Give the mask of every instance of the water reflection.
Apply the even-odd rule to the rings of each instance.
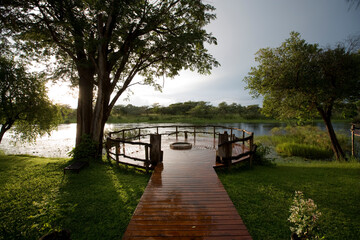
[[[74,147],[76,134],[76,124],[63,124],[59,126],[57,131],[53,131],[50,136],[45,136],[37,139],[36,143],[32,144],[26,143],[13,143],[13,136],[11,132],[6,133],[0,145],[0,149],[4,151],[7,154],[27,154],[48,157],[68,157],[68,153]],[[258,136],[269,135],[272,128],[277,127],[283,127],[287,125],[284,123],[231,123],[223,124],[219,123],[218,125],[226,127],[232,127],[246,130],[254,133],[255,137]],[[155,127],[149,130],[151,132],[156,132],[156,126],[170,126],[179,125],[183,126],[182,131],[191,124],[167,123],[160,124],[154,123],[123,123],[119,124],[106,124],[105,131],[115,131],[128,128],[132,128]],[[334,123],[333,125],[336,132],[347,134],[350,138],[350,124],[344,123]],[[176,130],[169,128],[159,128],[159,133],[164,133]],[[320,129],[325,130],[325,125],[322,123],[315,123]],[[209,128],[205,128],[204,131],[213,131]],[[218,131],[222,129],[217,129]]]

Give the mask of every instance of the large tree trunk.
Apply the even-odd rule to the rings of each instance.
[[[12,125],[16,122],[12,120],[8,120],[6,123],[1,126],[0,135],[0,145],[2,140],[2,139],[6,131],[8,131],[12,126]]]
[[[105,124],[108,118],[109,117],[107,113],[108,111],[109,98],[109,94],[106,90],[102,89],[99,88],[96,104],[94,109],[94,113],[91,127],[92,139],[99,144],[98,153],[100,156],[102,149],[103,135]]]
[[[93,76],[93,70],[79,66],[78,65],[79,81],[79,93],[77,113],[77,121],[76,144],[77,147],[80,144],[82,136],[85,135],[91,135],[92,112],[93,112],[92,106],[93,96],[93,85],[94,81]]]
[[[331,112],[329,113],[327,113],[321,109],[318,109],[322,117],[328,132],[331,142],[331,146],[336,158],[338,161],[342,160],[346,160],[346,158],[341,146],[342,145],[340,145],[335,132],[332,125],[331,120]]]
[[[0,145],[2,140],[2,139],[4,135],[7,130],[5,126],[6,125],[2,125],[0,132]]]
[[[98,155],[101,155],[102,149],[103,136],[104,128],[106,122],[108,118],[107,112],[111,94],[110,87],[110,72],[108,72],[107,53],[106,55],[107,49],[106,45],[99,45],[98,66],[98,83],[96,105],[95,103],[94,114],[92,120],[91,130],[92,134],[92,139],[99,144],[98,151]]]

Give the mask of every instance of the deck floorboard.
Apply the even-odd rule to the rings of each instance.
[[[247,229],[219,179],[213,167],[215,160],[215,149],[203,148],[194,148],[190,150],[172,150],[165,147],[164,152],[163,162],[156,167],[123,237],[124,240],[131,239],[229,239],[247,240],[252,239]]]

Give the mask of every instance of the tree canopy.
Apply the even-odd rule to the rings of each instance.
[[[0,143],[6,131],[14,127],[15,136],[24,140],[35,140],[38,135],[43,135],[50,132],[57,127],[60,121],[60,118],[57,106],[53,105],[48,98],[46,92],[45,84],[40,77],[26,72],[23,65],[14,61],[1,56],[0,59],[0,122],[1,126],[0,135]]]
[[[353,102],[360,98],[360,64],[359,53],[355,53],[347,52],[344,47],[338,46],[333,49],[322,49],[316,44],[310,44],[301,38],[300,33],[292,32],[289,39],[287,39],[278,48],[265,48],[258,51],[255,59],[260,65],[251,68],[249,75],[244,79],[251,94],[256,97],[263,96],[263,113],[269,116],[274,116],[282,119],[287,118],[309,119],[318,114],[321,116],[325,123],[332,141],[333,149],[337,158],[344,158],[344,154],[336,138],[331,122],[334,106],[338,104]]]
[[[79,89],[77,127],[77,144],[81,139],[81,135],[90,134],[95,141],[101,142],[105,123],[108,118],[112,108],[121,95],[133,84],[144,84],[151,85],[158,89],[162,88],[155,80],[161,76],[174,77],[183,69],[196,70],[200,73],[209,73],[213,66],[220,65],[207,50],[204,44],[216,44],[216,40],[211,33],[207,33],[204,28],[215,16],[212,12],[215,8],[198,0],[165,0],[161,1],[139,0],[66,0],[62,1],[52,0],[4,0],[0,6],[1,32],[2,36],[9,36],[16,42],[17,46],[26,56],[56,56],[56,65],[53,76],[70,79]],[[132,82],[136,75],[142,76],[138,82]]]

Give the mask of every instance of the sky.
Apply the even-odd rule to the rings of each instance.
[[[291,31],[299,32],[308,43],[317,43],[322,47],[333,47],[350,36],[360,34],[360,8],[351,7],[347,0],[218,0],[203,0],[216,8],[215,13],[218,17],[206,26],[207,32],[212,32],[217,39],[218,45],[208,45],[209,52],[220,62],[221,66],[213,69],[211,75],[201,75],[195,72],[187,71],[181,71],[179,76],[172,79],[162,78],[158,80],[163,87],[163,92],[155,91],[151,86],[142,86],[136,85],[131,88],[132,94],[126,94],[118,100],[117,104],[131,104],[137,106],[150,106],[157,103],[163,106],[167,106],[173,103],[189,101],[204,101],[216,106],[221,102],[236,103],[245,106],[256,104],[262,105],[262,99],[253,99],[248,90],[245,89],[246,85],[243,81],[252,66],[256,66],[255,54],[260,48],[271,47],[277,47],[288,38]],[[49,96],[54,102],[67,104],[76,109],[77,104],[77,91],[69,89],[65,84],[49,86]]]

